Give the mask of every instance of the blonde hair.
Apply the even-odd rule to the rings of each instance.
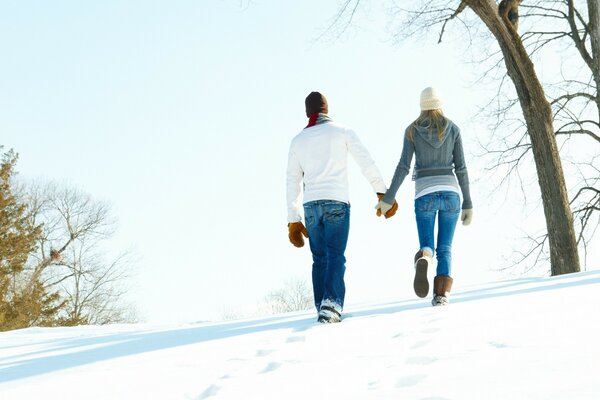
[[[422,111],[418,118],[409,126],[407,132],[407,136],[410,141],[414,141],[414,131],[416,126],[421,126],[427,128],[431,136],[434,130],[437,132],[438,139],[441,140],[448,125],[448,119],[444,115],[441,109],[434,109],[432,110],[426,110]]]

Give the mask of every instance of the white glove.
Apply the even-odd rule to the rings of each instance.
[[[393,206],[393,204],[389,204],[381,200],[380,200],[376,206],[375,205],[375,209],[380,209],[381,211],[381,215],[385,215]]]
[[[463,225],[466,226],[470,224],[472,220],[473,216],[473,209],[463,209],[461,215],[461,220]]]

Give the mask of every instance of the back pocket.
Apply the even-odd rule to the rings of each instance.
[[[436,205],[437,201],[436,197],[433,195],[427,195],[419,197],[415,201],[415,210],[418,211],[423,212],[432,211],[436,211],[437,209]]]
[[[460,210],[460,198],[457,193],[452,193],[443,196],[444,210],[448,212],[454,213],[458,213]]]
[[[330,222],[332,222],[342,220],[346,218],[347,213],[347,209],[345,206],[341,205],[334,205],[336,206],[329,207],[325,210],[324,215],[324,220]]]

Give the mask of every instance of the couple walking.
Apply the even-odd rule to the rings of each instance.
[[[377,196],[377,215],[391,218],[398,208],[395,195],[409,171],[413,156],[415,160],[413,176],[415,183],[415,197],[414,206],[420,246],[414,258],[415,273],[414,290],[418,297],[425,297],[429,294],[428,267],[433,266],[433,254],[437,259],[436,275],[434,279],[432,305],[437,306],[447,305],[452,284],[451,269],[451,247],[455,228],[459,217],[465,226],[472,220],[472,206],[469,189],[469,183],[459,128],[443,114],[439,97],[435,89],[428,87],[422,91],[420,99],[421,115],[406,128],[401,156],[388,190],[379,171],[366,148],[362,144],[354,131],[332,121],[328,114],[327,98],[318,92],[311,92],[305,100],[308,125],[292,140],[289,151],[287,173],[287,192],[289,240],[295,247],[304,247],[304,237],[308,238],[313,260],[312,273],[313,292],[319,322],[327,323],[340,322],[345,296],[345,252],[349,231],[350,209],[347,170],[347,154],[352,155]],[[438,223],[437,239],[433,234],[437,217]],[[302,223],[301,198],[306,226]]]

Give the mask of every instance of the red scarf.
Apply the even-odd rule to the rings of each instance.
[[[308,125],[304,128],[308,128],[313,126],[316,125],[317,120],[319,116],[319,113],[314,113],[309,116],[309,120]]]

